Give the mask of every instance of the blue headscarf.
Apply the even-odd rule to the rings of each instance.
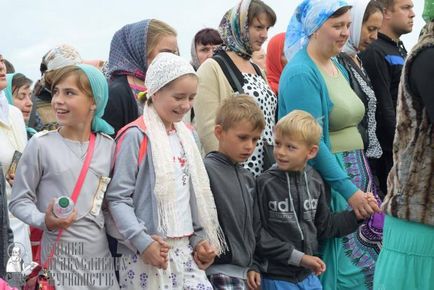
[[[7,99],[9,104],[12,105],[14,105],[13,98],[13,93],[12,86],[13,78],[16,73],[8,73],[7,75],[6,73],[7,87],[3,90]]]
[[[285,55],[288,61],[300,50],[306,46],[310,36],[324,24],[328,19],[332,15],[339,9],[346,6],[352,6],[345,0],[304,0],[296,9],[289,23],[286,34],[285,45]]]
[[[106,121],[101,118],[103,114],[108,101],[108,85],[107,81],[105,77],[100,70],[91,65],[83,64],[76,65],[85,73],[90,83],[93,95],[94,100],[96,105],[96,110],[92,122],[92,131],[105,133],[110,135],[114,134],[114,130],[112,126],[107,123]]]
[[[124,26],[114,34],[111,42],[108,65],[108,74],[112,76],[118,73],[121,73],[133,75],[140,79],[144,80],[147,68],[147,37],[149,24],[152,19],[147,19],[142,21],[130,24]]]

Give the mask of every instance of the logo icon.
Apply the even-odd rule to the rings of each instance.
[[[23,268],[23,258],[26,253],[25,246],[18,242],[15,242],[8,246],[8,252],[9,258],[6,267],[6,272],[11,273],[21,273]]]

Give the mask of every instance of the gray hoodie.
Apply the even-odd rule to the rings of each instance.
[[[126,131],[116,159],[112,179],[107,189],[106,196],[108,203],[109,212],[106,216],[106,227],[108,233],[119,241],[118,252],[123,254],[142,253],[153,241],[151,235],[159,235],[163,237],[165,235],[157,230],[157,201],[154,193],[155,179],[155,175],[152,157],[151,146],[156,146],[152,139],[148,141],[147,152],[140,164],[138,164],[138,156],[139,148],[143,138],[148,138],[138,128],[134,127]],[[190,238],[190,243],[193,248],[201,241],[205,239],[205,234],[203,229],[199,223],[197,206],[192,185],[191,187],[190,203],[193,222],[194,233]]]
[[[311,255],[318,255],[318,241],[324,239],[343,236],[353,232],[357,229],[359,224],[353,211],[346,211],[338,213],[331,213],[327,202],[325,185],[320,175],[308,164],[303,172],[285,172],[274,166],[257,178],[257,196],[261,222],[263,229],[270,235],[261,235],[257,243],[257,257],[264,265],[263,274],[266,278],[289,281],[294,283],[302,281],[312,272],[299,265],[304,254]]]
[[[209,177],[211,187],[216,205],[219,221],[225,235],[226,241],[229,249],[223,254],[215,260],[215,262],[207,271],[208,275],[220,273],[233,277],[245,279],[247,272],[252,265],[253,261],[255,246],[254,217],[254,193],[255,181],[253,175],[241,166],[232,162],[228,157],[219,152],[210,152],[204,159],[205,166]]]

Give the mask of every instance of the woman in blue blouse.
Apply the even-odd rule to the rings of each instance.
[[[350,87],[347,74],[334,58],[341,51],[349,36],[349,28],[351,23],[350,6],[347,1],[341,0],[324,1],[318,0],[305,0],[297,8],[289,24],[286,35],[285,52],[288,62],[281,76],[279,90],[279,119],[296,108],[307,111],[320,120],[324,132],[318,155],[312,162],[313,167],[320,173],[332,190],[330,207],[334,211],[341,211],[352,207],[358,217],[372,217],[360,226],[358,231],[345,237],[332,239],[325,242],[323,249],[323,257],[328,269],[321,278],[324,289],[372,289],[375,262],[381,247],[383,215],[374,213],[379,211],[378,204],[366,202],[365,192],[372,191],[373,184],[370,170],[363,152],[363,142],[357,127],[364,115],[365,109],[363,104]]]

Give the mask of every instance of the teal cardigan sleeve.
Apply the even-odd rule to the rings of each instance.
[[[309,67],[301,65],[297,66],[287,67],[284,71],[281,77],[279,91],[279,108],[278,115],[279,119],[283,117],[288,113],[296,109],[307,111],[311,114],[322,124],[323,132],[319,147],[319,151],[316,157],[311,161],[311,165],[319,172],[324,180],[335,190],[348,200],[358,189],[351,181],[348,175],[339,164],[336,158],[329,149],[328,132],[328,113],[332,105],[328,97],[324,95],[328,90],[315,75]]]

